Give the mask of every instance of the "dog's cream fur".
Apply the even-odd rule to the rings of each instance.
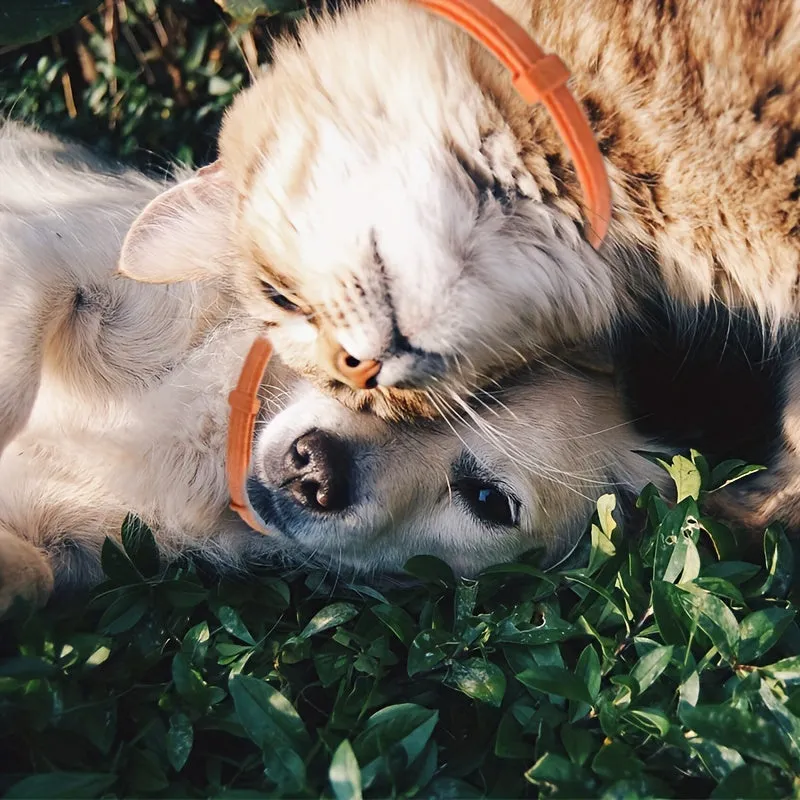
[[[222,564],[236,565],[267,556],[307,559],[360,571],[397,570],[414,553],[433,553],[466,574],[540,544],[552,561],[570,549],[601,493],[616,487],[637,491],[658,473],[631,450],[647,446],[628,425],[611,379],[546,367],[521,380],[464,423],[432,423],[393,426],[375,416],[355,413],[273,363],[264,386],[265,410],[255,450],[253,506],[275,532],[269,537],[248,530],[228,509],[223,461],[228,409],[226,399],[256,328],[251,319],[227,304],[214,282],[183,283],[168,287],[139,284],[115,275],[116,254],[129,222],[164,187],[132,171],[110,169],[80,149],[11,122],[0,129],[0,409],[0,610],[18,594],[41,603],[56,585],[91,582],[99,575],[99,551],[105,536],[117,536],[125,514],[133,511],[153,528],[166,555],[195,550]],[[281,478],[281,466],[297,437],[313,429],[328,431],[347,445],[352,492],[346,509],[323,514],[295,504]],[[519,518],[507,526],[480,521],[469,503],[477,482],[515,500]]]
[[[141,280],[169,281],[198,276],[197,265],[182,258],[183,249],[206,250],[206,275],[226,275],[253,314],[274,324],[273,341],[287,363],[338,390],[346,401],[390,417],[402,412],[440,414],[453,393],[463,394],[510,369],[608,329],[620,312],[634,311],[636,296],[662,284],[676,297],[695,304],[715,295],[730,305],[752,307],[769,323],[796,317],[800,300],[800,0],[498,0],[546,49],[561,56],[575,76],[571,87],[586,109],[604,154],[613,190],[614,214],[608,239],[598,255],[580,234],[582,197],[569,156],[542,107],[525,106],[496,60],[458,29],[403,0],[369,0],[362,5],[300,26],[299,37],[275,48],[273,65],[235,101],[221,133],[219,167],[153,204],[131,233],[120,267]],[[382,359],[378,390],[352,393],[344,387],[329,354],[340,346],[357,359]],[[284,294],[298,309],[287,311],[264,297],[265,284]],[[656,275],[631,253],[645,251],[655,256]],[[157,245],[166,255],[158,263],[140,255]]]

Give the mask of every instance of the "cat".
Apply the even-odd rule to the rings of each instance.
[[[131,228],[120,261],[121,273],[142,281],[169,282],[207,277],[220,278],[254,316],[268,323],[276,350],[286,362],[350,405],[388,417],[442,415],[521,364],[576,351],[589,355],[594,338],[602,341],[653,292],[662,289],[691,307],[717,299],[731,308],[747,307],[773,328],[797,316],[800,296],[800,0],[684,0],[497,0],[546,50],[560,56],[572,72],[571,88],[585,109],[603,154],[612,188],[613,214],[608,235],[598,253],[584,239],[582,194],[570,159],[543,107],[522,102],[498,61],[462,31],[405,0],[369,0],[300,24],[297,36],[276,44],[272,65],[235,99],[221,129],[218,163],[153,201]],[[607,368],[603,346],[596,353],[597,368]]]

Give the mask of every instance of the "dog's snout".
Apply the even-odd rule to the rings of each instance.
[[[334,436],[318,429],[314,429],[298,437],[290,446],[285,456],[283,466],[284,474],[280,483],[282,488],[290,493],[296,502],[310,510],[322,512],[342,511],[349,503],[349,459],[346,447],[342,441]]]

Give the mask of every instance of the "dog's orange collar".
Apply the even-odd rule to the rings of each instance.
[[[226,467],[231,502],[230,506],[251,528],[263,531],[263,527],[256,518],[248,501],[247,486],[255,423],[260,407],[258,392],[273,349],[271,343],[262,335],[253,342],[246,358],[236,386],[229,396],[229,403],[231,407],[227,442]]]
[[[494,54],[511,73],[515,88],[528,103],[540,102],[546,107],[571,154],[584,195],[588,242],[597,249],[606,235],[611,214],[610,186],[602,157],[586,117],[567,87],[569,72],[558,56],[545,53],[521,27],[489,0],[411,0],[421,6],[457,24]],[[246,487],[256,417],[259,410],[258,391],[272,351],[272,345],[261,335],[254,342],[247,356],[237,385],[228,398],[231,408],[228,434],[226,467],[232,508],[253,529],[264,530],[249,504]]]

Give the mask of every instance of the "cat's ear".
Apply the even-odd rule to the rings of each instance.
[[[135,280],[150,283],[166,283],[213,278],[221,274],[230,246],[230,230],[235,199],[235,191],[220,161],[197,171],[191,178],[172,187],[152,200],[134,221],[124,240],[118,266],[118,273]]]

